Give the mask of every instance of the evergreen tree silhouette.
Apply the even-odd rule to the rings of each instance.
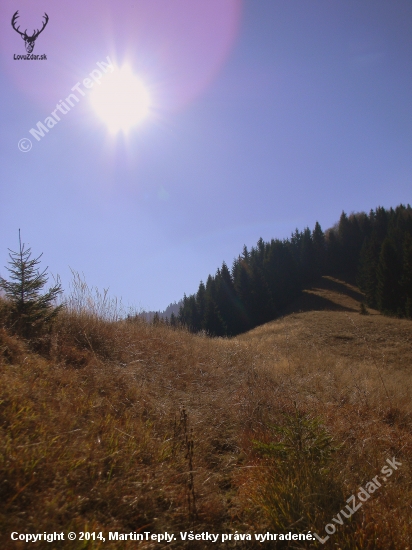
[[[196,303],[197,311],[199,322],[199,330],[205,329],[205,324],[206,302],[206,291],[204,283],[201,280],[198,291],[196,295]]]
[[[404,241],[402,275],[401,283],[404,305],[404,310],[406,317],[412,319],[412,238],[410,233],[406,233]]]
[[[377,272],[381,247],[375,234],[368,238],[366,238],[362,247],[360,255],[357,283],[359,287],[365,295],[366,304],[370,307],[377,308],[377,285],[378,281],[377,276]]]
[[[314,260],[314,274],[316,278],[324,274],[325,269],[326,255],[326,243],[325,236],[319,223],[316,221],[314,229],[312,233],[313,252]]]
[[[227,335],[230,336],[236,334],[237,326],[237,316],[238,314],[235,290],[231,274],[225,262],[223,262],[222,267],[218,271],[215,278],[216,284],[216,300],[219,305],[219,310],[222,318],[227,328]]]
[[[206,298],[205,317],[204,326],[206,331],[213,336],[223,336],[227,334],[227,328],[220,313],[216,297],[216,283],[213,277],[209,276],[206,283]]]
[[[377,302],[379,310],[385,313],[397,313],[400,303],[400,273],[399,259],[394,245],[391,239],[385,238],[381,249],[377,273]]]

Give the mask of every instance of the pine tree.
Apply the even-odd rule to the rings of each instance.
[[[214,278],[209,275],[206,283],[205,304],[205,310],[204,327],[207,333],[213,336],[223,336],[227,334],[227,328],[223,320],[217,303],[216,286],[216,282]]]
[[[190,314],[191,322],[191,326],[190,330],[193,332],[197,332],[201,330],[202,328],[202,320],[199,315],[199,313],[196,302],[196,294],[195,296],[194,294],[189,296],[188,301],[188,305]]]
[[[314,266],[315,276],[319,277],[324,274],[326,257],[326,247],[325,236],[319,223],[316,221],[315,227],[312,233],[313,250],[314,258]]]
[[[22,243],[19,229],[19,251],[15,252],[9,249],[10,267],[6,267],[10,274],[10,282],[0,276],[0,287],[5,291],[6,297],[9,301],[11,306],[11,313],[10,324],[13,331],[25,338],[31,338],[38,335],[49,328],[51,323],[64,305],[54,306],[57,296],[63,292],[59,281],[44,294],[40,293],[48,281],[47,266],[41,273],[38,268],[42,254],[36,258],[31,259],[31,248],[26,248]]]
[[[410,234],[406,233],[404,242],[403,263],[402,278],[401,282],[402,288],[405,307],[405,313],[408,318],[412,318],[412,238]]]
[[[382,245],[377,272],[377,301],[379,310],[384,313],[398,313],[398,309],[400,305],[400,275],[401,275],[398,257],[395,246],[389,238],[386,238]]]
[[[218,269],[215,279],[216,283],[216,300],[219,305],[219,311],[227,329],[227,335],[231,336],[236,333],[237,323],[237,312],[235,291],[231,274],[225,262],[223,262],[221,269]]]
[[[191,294],[188,298],[185,294],[182,303],[179,310],[178,319],[178,323],[182,325],[187,327],[191,332],[198,332],[201,328],[201,323],[199,317],[198,310],[196,304],[196,296]]]
[[[370,307],[374,308],[378,307],[376,295],[377,295],[377,287],[378,283],[377,278],[377,274],[380,252],[380,246],[375,233],[369,238],[365,238],[360,255],[357,282],[359,287],[365,295],[366,304]]]
[[[337,236],[338,238],[340,252],[339,254],[337,266],[340,273],[351,271],[353,259],[352,254],[353,236],[352,225],[346,213],[343,210],[339,220]]]
[[[389,216],[387,211],[382,207],[378,207],[375,212],[371,211],[370,216],[372,220],[372,225],[377,237],[378,241],[382,243],[387,235],[388,229],[388,220]]]
[[[273,298],[266,280],[265,280],[263,272],[259,265],[253,262],[250,268],[251,273],[250,280],[250,290],[249,311],[252,327],[265,323],[274,318],[274,307]]]
[[[251,309],[251,284],[250,277],[248,272],[249,268],[245,259],[239,256],[233,263],[232,272],[232,276],[237,302],[237,317],[236,322],[237,326],[236,333],[240,333],[249,330],[252,326],[250,311]]]
[[[332,228],[327,231],[325,236],[326,240],[326,268],[325,272],[329,275],[335,275],[340,272],[341,264],[341,246],[337,234],[336,228]]]
[[[314,249],[313,244],[311,230],[307,227],[302,233],[301,237],[300,250],[300,264],[301,280],[303,284],[307,284],[312,282],[316,277],[316,266],[314,254]]]
[[[198,291],[196,295],[196,306],[198,314],[199,322],[199,330],[204,329],[205,325],[206,300],[206,288],[202,280],[199,285]]]

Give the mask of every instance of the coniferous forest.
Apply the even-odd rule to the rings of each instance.
[[[234,336],[273,319],[282,314],[283,309],[304,290],[323,275],[344,276],[354,279],[365,295],[365,304],[385,314],[412,318],[412,208],[409,204],[388,209],[379,207],[367,214],[363,212],[349,215],[342,212],[338,224],[324,232],[317,221],[312,232],[308,227],[302,231],[295,230],[289,239],[265,241],[261,239],[249,251],[245,245],[241,254],[234,260],[231,270],[224,262],[214,276],[209,275],[205,283],[201,281],[196,295],[184,296],[177,319],[172,315],[171,324],[180,323],[193,332],[204,331],[213,336]]]

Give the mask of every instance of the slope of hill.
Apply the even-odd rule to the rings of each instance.
[[[231,270],[224,262],[214,276],[208,275],[206,283],[200,282],[197,293],[184,297],[179,313],[179,322],[193,332],[204,330],[212,336],[235,336],[279,317],[286,307],[322,275],[333,275],[345,273],[358,284],[364,293],[365,303],[383,313],[400,317],[412,318],[412,206],[400,205],[394,209],[385,210],[382,206],[367,213],[358,213],[347,216],[343,211],[338,223],[324,233],[317,221],[312,232],[308,227],[302,231],[296,229],[289,240],[272,239],[269,243],[261,239],[249,251],[245,245],[243,251],[233,262]]]
[[[405,410],[410,410],[412,381],[412,323],[408,320],[384,317],[374,310],[369,310],[367,316],[359,313],[363,296],[354,286],[342,280],[323,276],[318,284],[308,290],[288,308],[283,318],[266,324],[238,337],[238,340],[252,346],[260,358],[260,368],[273,361],[273,371],[278,374],[293,367],[301,372],[305,368],[321,387],[322,398],[337,399],[337,393],[346,393],[346,389],[352,385],[352,401],[357,397],[382,408],[401,404]],[[356,380],[364,380],[357,390],[354,385]],[[329,385],[332,378],[334,382],[333,390]]]
[[[182,540],[179,532],[232,534],[232,541],[214,543],[215,548],[326,548],[318,540],[262,543],[254,540],[257,533],[316,533],[332,547],[388,550],[411,547],[410,503],[412,498],[412,383],[411,379],[412,325],[410,321],[357,313],[362,296],[353,285],[339,279],[323,278],[299,299],[285,316],[233,339],[211,339],[161,325],[153,326],[139,320],[115,322],[104,321],[91,312],[64,312],[58,319],[46,354],[36,355],[27,343],[0,329],[0,526],[0,546],[5,549],[26,547],[10,540],[10,533],[102,532],[107,539],[56,543],[56,548],[136,548],[137,541],[108,541],[108,532],[131,533],[173,533],[177,538],[167,545],[172,548],[210,548],[211,542]],[[341,512],[352,495],[376,477],[380,484],[349,520]],[[395,457],[398,465],[386,479],[380,471]],[[138,542],[142,549],[162,546],[149,540]],[[235,533],[251,536],[249,540],[234,540]],[[43,549],[42,543],[31,543],[30,547]]]

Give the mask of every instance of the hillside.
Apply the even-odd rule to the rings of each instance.
[[[268,323],[238,337],[239,341],[253,347],[260,358],[259,367],[273,363],[275,373],[288,371],[289,366],[296,375],[296,369],[307,369],[306,376],[320,384],[319,400],[339,401],[339,394],[353,403],[359,398],[363,402],[383,409],[388,406],[397,407],[401,405],[403,410],[409,411],[411,400],[412,328],[411,321],[385,317],[374,310],[368,310],[369,315],[359,315],[362,293],[352,285],[342,280],[324,276],[317,285],[303,292],[302,296],[290,306],[282,319]],[[303,378],[302,384],[308,386],[308,378]],[[315,390],[301,389],[306,393]],[[347,392],[350,387],[353,394]]]
[[[224,261],[214,276],[208,275],[205,285],[201,280],[197,293],[184,297],[177,321],[195,333],[204,330],[211,336],[235,336],[280,317],[282,313],[289,310],[291,303],[322,276],[344,274],[353,283],[357,283],[364,294],[363,300],[368,307],[377,309],[381,313],[404,318],[412,318],[412,209],[409,204],[388,209],[379,207],[369,213],[361,212],[347,215],[344,211],[335,225],[324,232],[317,221],[312,232],[307,226],[303,231],[295,230],[289,239],[272,239],[269,243],[261,239],[249,251],[245,245],[242,252],[234,261],[230,270]],[[320,306],[322,296],[318,293],[315,301],[316,307]],[[359,293],[354,289],[353,299],[359,299]],[[329,290],[333,290],[332,285],[333,279],[329,278]],[[306,293],[306,302],[312,296]]]
[[[356,287],[340,279],[325,277],[293,303],[283,317],[232,339],[213,339],[164,326],[147,324],[141,320],[114,322],[104,321],[91,311],[60,313],[48,350],[39,355],[3,328],[0,332],[0,421],[1,425],[0,548],[26,548],[24,543],[10,541],[10,532],[26,533],[84,531],[104,532],[106,541],[55,542],[53,548],[161,548],[165,543],[107,540],[108,532],[174,533],[177,539],[167,544],[172,548],[210,548],[211,542],[181,540],[179,533],[187,531],[232,534],[232,541],[212,543],[217,548],[265,548],[265,544],[254,540],[255,533],[306,533],[309,529],[324,538],[326,524],[337,530],[324,546],[319,542],[268,542],[267,548],[327,548],[408,549],[412,543],[410,508],[412,493],[412,423],[411,396],[412,322],[382,316],[375,311],[360,316],[361,294]],[[378,474],[382,486],[347,520],[332,523],[352,495]],[[401,464],[383,484],[381,468],[394,458]],[[252,536],[244,542],[233,539],[235,532]],[[29,543],[32,548],[49,548],[48,543]]]

